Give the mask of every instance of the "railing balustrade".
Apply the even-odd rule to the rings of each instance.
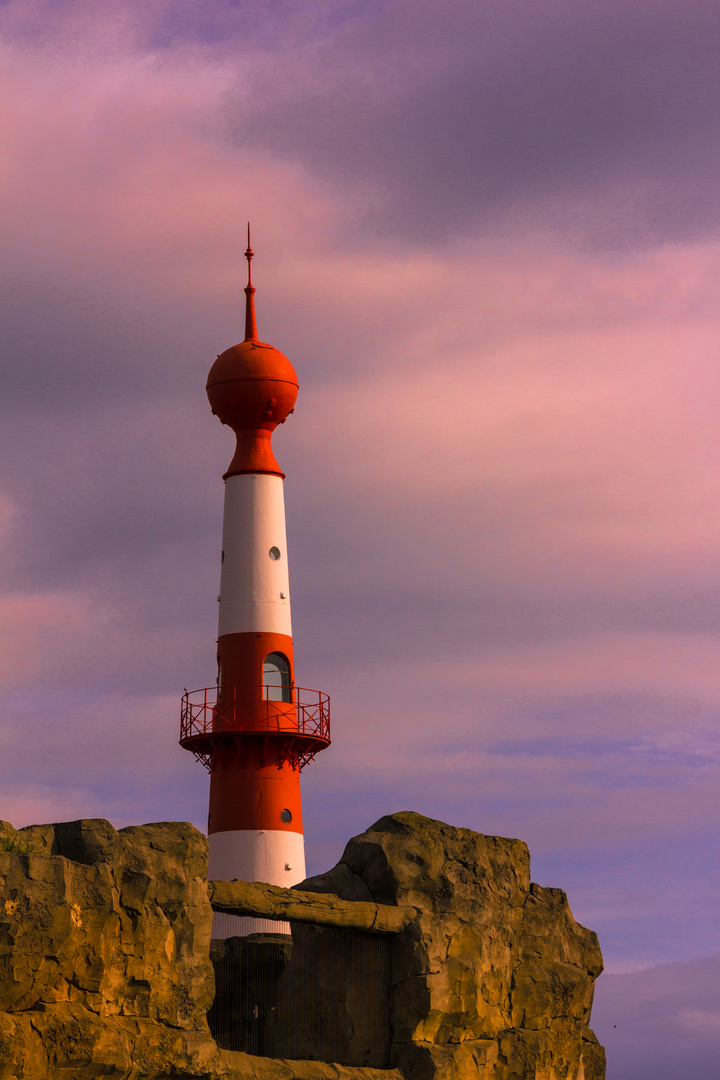
[[[209,770],[212,766],[212,743],[219,738],[248,735],[284,735],[296,737],[293,752],[300,768],[330,741],[330,709],[329,694],[292,685],[290,692],[293,700],[289,702],[271,700],[277,686],[258,684],[253,686],[207,687],[185,693],[182,698],[180,743],[192,750]]]

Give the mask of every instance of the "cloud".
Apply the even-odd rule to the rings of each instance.
[[[575,693],[581,688],[590,695],[598,692],[635,691],[650,687],[658,694],[673,693],[716,701],[720,695],[720,638],[695,635],[634,634],[615,632],[611,634],[575,637],[570,641],[562,641],[485,654],[475,670],[479,682],[491,689],[514,688],[519,695],[529,691],[539,696],[550,687],[553,695]],[[457,679],[468,670],[466,660],[449,668],[443,665],[450,679]]]
[[[105,817],[120,825],[158,820],[191,820],[199,828],[206,827],[207,774],[177,743],[179,731],[180,694],[158,695],[127,686],[120,690],[99,692],[87,684],[82,695],[35,686],[23,695],[5,693],[0,742],[3,748],[4,772],[2,791],[3,817],[17,827],[44,821],[72,820],[81,817]]]
[[[711,189],[716,157],[708,134],[715,127],[719,86],[711,43],[716,27],[715,15],[700,3],[573,5],[563,1],[537,7],[534,3],[492,4],[453,3],[440,10],[424,3],[363,8],[363,17],[304,48],[282,49],[254,75],[252,99],[238,104],[234,130],[238,143],[269,146],[308,165],[317,173],[366,190],[369,226],[416,243],[424,238],[548,228],[593,246],[625,247],[702,235],[711,221],[717,227],[717,201]]]
[[[500,6],[460,0],[439,10],[427,4],[278,4],[270,11],[220,4],[201,14],[188,3],[125,4],[111,12],[86,3],[57,5],[16,0],[2,8],[10,80],[24,83],[23,103],[9,138],[17,161],[30,160],[34,167],[27,188],[32,201],[51,162],[54,184],[39,209],[45,232],[53,232],[57,199],[69,196],[77,167],[92,184],[88,212],[122,217],[127,246],[142,246],[171,214],[178,230],[201,209],[191,192],[201,181],[211,232],[214,206],[223,206],[229,223],[243,200],[258,203],[265,176],[267,212],[255,209],[269,230],[280,212],[284,229],[301,207],[279,195],[278,180],[283,173],[326,202],[338,195],[352,212],[339,228],[362,244],[378,235],[416,247],[479,234],[514,240],[521,236],[548,235],[591,249],[629,250],[702,238],[717,227],[715,130],[719,89],[713,46],[716,16],[702,3],[570,4],[563,0],[539,7],[526,0]],[[232,183],[223,183],[217,163],[234,164]],[[178,154],[184,168],[169,172],[167,158]],[[45,135],[41,148],[32,133]]]

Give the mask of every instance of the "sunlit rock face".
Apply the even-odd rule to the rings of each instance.
[[[178,822],[127,828],[119,832],[103,819],[15,829],[3,822],[0,833],[0,1075],[34,1078],[112,1075],[161,1075],[195,1065],[199,1072],[216,1051],[205,1017],[215,992],[209,948],[212,913],[206,893],[207,841],[193,826]]]
[[[517,840],[486,836],[406,812],[385,817],[348,843],[340,863],[328,873],[299,884],[299,890],[335,893],[340,898],[410,906],[416,914],[407,929],[391,939],[392,980],[390,993],[391,1063],[416,1080],[470,1080],[602,1080],[605,1074],[605,1055],[589,1028],[594,979],[602,972],[602,959],[596,935],[575,922],[563,892],[530,884],[530,855],[525,844]]]

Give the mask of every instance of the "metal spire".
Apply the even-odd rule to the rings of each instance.
[[[255,289],[252,284],[251,277],[251,261],[254,254],[250,245],[250,224],[248,221],[248,235],[247,248],[245,255],[248,261],[248,283],[244,290],[246,295],[245,341],[254,341],[258,340],[257,333],[254,300]]]

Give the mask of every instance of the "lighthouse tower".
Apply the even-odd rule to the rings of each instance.
[[[183,696],[180,743],[202,762],[210,773],[208,829],[210,879],[259,881],[282,886],[294,885],[306,877],[299,772],[329,741],[329,696],[295,686],[284,499],[284,477],[270,447],[273,430],[293,412],[298,390],[297,375],[287,358],[272,346],[258,340],[251,273],[252,253],[248,228],[245,340],[219,355],[208,374],[207,393],[213,413],[236,433],[236,451],[226,473],[219,606],[217,686],[189,693]],[[259,930],[254,921],[216,916],[215,937]]]

